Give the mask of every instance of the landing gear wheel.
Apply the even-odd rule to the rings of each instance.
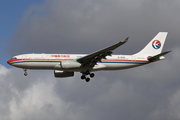
[[[88,70],[84,73],[87,75],[91,74],[90,73]]]
[[[85,75],[82,75],[81,78],[82,80],[86,78]]]
[[[28,69],[23,69],[24,71],[24,76],[27,76],[28,75],[27,70]]]
[[[26,72],[23,74],[26,76],[29,74]]]
[[[94,73],[90,73],[90,71],[88,69],[86,72],[82,72],[81,80],[82,78],[82,80],[85,79],[87,83],[88,82],[89,82],[91,77],[92,78],[96,75]],[[90,78],[86,76],[88,76],[89,74]]]
[[[90,80],[90,78],[86,78],[86,82],[89,82]]]
[[[91,73],[90,76],[92,78],[96,75],[93,73]]]

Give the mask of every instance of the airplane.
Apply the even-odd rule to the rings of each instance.
[[[45,53],[39,54],[24,54],[15,56],[11,59],[6,62],[14,67],[23,68],[24,72],[24,76],[28,76],[27,69],[39,69],[54,70],[54,76],[60,78],[66,77],[70,77],[74,76],[74,72],[78,72],[82,73],[81,79],[87,81],[85,82],[90,82],[90,78],[92,78],[96,75],[92,72],[103,70],[119,70],[131,68],[140,66],[148,64],[157,61],[165,59],[164,55],[172,51],[161,52],[165,42],[168,32],[159,32],[141,51],[135,54],[131,55],[112,55],[113,51],[114,50],[125,43],[126,43],[129,37],[128,37],[121,41],[117,43],[105,48],[90,54],[43,54]]]

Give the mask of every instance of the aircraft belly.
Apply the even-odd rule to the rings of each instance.
[[[15,63],[11,65],[19,68],[26,68],[28,65],[27,61],[25,64],[25,62],[23,63]]]
[[[20,62],[22,63],[17,63],[13,64],[13,66],[26,69],[53,69],[54,67],[57,63],[58,62]]]
[[[130,68],[138,66],[141,66],[139,64],[127,63],[103,63],[106,67],[105,71],[106,70],[118,70]]]

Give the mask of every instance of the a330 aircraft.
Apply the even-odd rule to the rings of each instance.
[[[159,32],[141,51],[135,54],[131,55],[112,55],[113,51],[114,50],[120,46],[127,42],[128,38],[125,39],[113,45],[103,49],[90,54],[36,54],[24,54],[15,56],[11,59],[6,62],[14,67],[23,68],[24,72],[24,75],[27,76],[27,69],[39,69],[54,70],[54,76],[57,77],[69,77],[74,76],[74,72],[78,72],[82,73],[81,80],[85,79],[87,83],[88,82],[90,81],[90,77],[92,78],[96,75],[93,72],[101,70],[118,70],[131,68],[151,63],[166,58],[163,56],[170,52],[171,51],[169,51],[161,53],[167,34],[167,32]]]

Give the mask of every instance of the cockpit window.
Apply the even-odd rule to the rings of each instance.
[[[15,57],[11,58],[14,59],[18,59]]]

